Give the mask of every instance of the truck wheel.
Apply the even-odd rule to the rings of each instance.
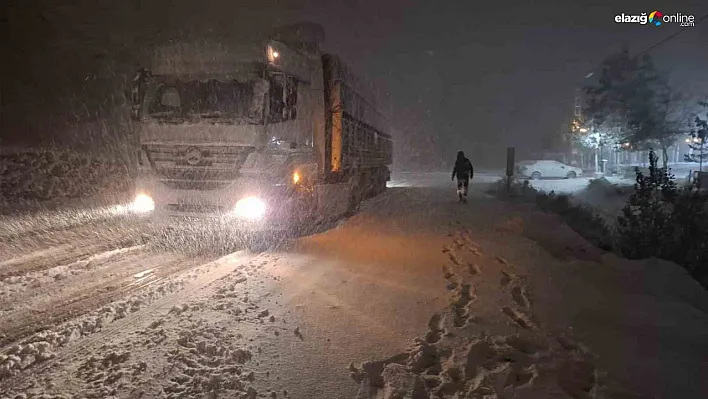
[[[386,191],[388,178],[387,169],[383,168],[379,174],[379,179],[378,183],[379,185],[378,190],[378,194],[382,194]]]
[[[577,174],[573,171],[572,171],[568,173],[566,177],[568,179],[573,179],[577,177]]]

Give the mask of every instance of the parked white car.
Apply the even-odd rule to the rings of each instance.
[[[548,178],[574,178],[582,176],[582,169],[580,168],[564,164],[560,162],[551,160],[535,160],[531,161],[523,161],[516,164],[516,173],[521,176],[533,179]]]

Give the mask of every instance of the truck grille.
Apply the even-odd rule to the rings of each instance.
[[[143,147],[154,170],[166,185],[179,189],[199,189],[208,190],[222,187],[238,177],[240,168],[254,148],[243,146],[212,146],[155,144],[143,145]]]

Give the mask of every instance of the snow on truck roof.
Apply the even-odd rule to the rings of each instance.
[[[152,72],[156,75],[188,76],[193,77],[213,75],[243,75],[253,71],[254,65],[259,62],[264,62],[265,54],[265,46],[258,41],[251,43],[242,43],[237,46],[227,46],[221,43],[191,41],[193,42],[175,42],[157,49],[152,61]]]
[[[258,32],[226,37],[218,36],[212,36],[208,38],[190,39],[184,39],[172,42],[157,49],[152,59],[151,70],[153,74],[158,75],[187,76],[191,78],[198,78],[208,76],[225,76],[236,75],[240,76],[253,71],[255,66],[264,67],[267,59],[267,46],[272,45],[275,41],[284,44],[290,49],[308,51],[313,54],[319,53],[319,45],[324,39],[324,31],[321,26],[311,23],[300,23],[276,27],[269,32]]]

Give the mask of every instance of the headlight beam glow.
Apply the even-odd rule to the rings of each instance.
[[[234,213],[236,216],[244,219],[255,220],[261,219],[266,213],[266,207],[265,203],[261,200],[255,197],[248,197],[242,199],[237,202],[234,208]]]
[[[132,210],[137,213],[145,213],[153,211],[155,208],[154,200],[148,195],[142,193],[137,195],[132,205]]]

